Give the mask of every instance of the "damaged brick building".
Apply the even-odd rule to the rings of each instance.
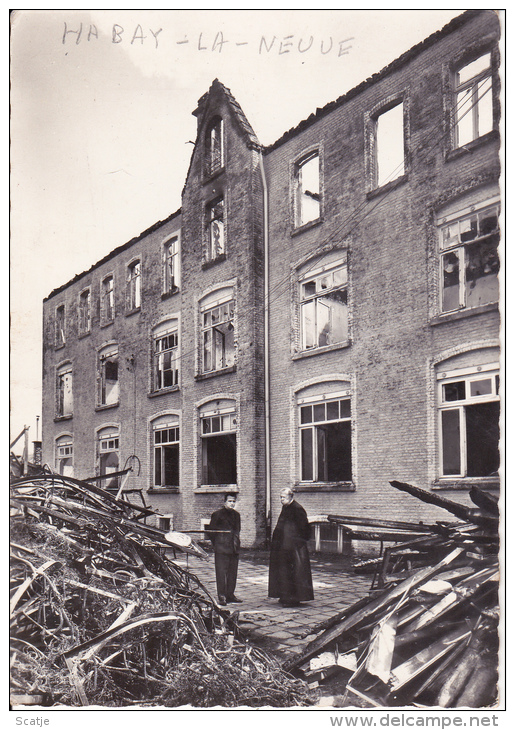
[[[499,126],[500,122],[499,21],[494,11],[467,11],[369,79],[303,121],[270,146],[263,148],[231,92],[216,79],[196,107],[197,137],[183,191],[181,209],[114,251],[47,297],[44,303],[43,403],[43,461],[57,471],[80,478],[103,475],[102,486],[118,490],[124,467],[132,467],[124,488],[143,490],[145,501],[162,514],[162,528],[200,530],[227,490],[238,491],[245,546],[262,544],[280,509],[278,489],[292,486],[311,517],[335,514],[414,520],[442,517],[439,511],[392,490],[387,482],[397,478],[467,503],[471,484],[499,493]],[[327,529],[328,546],[337,538]]]

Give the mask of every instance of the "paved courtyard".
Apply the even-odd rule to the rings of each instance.
[[[249,552],[244,552],[240,557],[236,595],[242,600],[242,604],[228,604],[227,609],[240,612],[238,622],[242,630],[254,643],[284,659],[291,654],[300,652],[310,640],[310,628],[324,621],[367,595],[371,584],[371,577],[353,574],[348,558],[337,557],[311,556],[311,563],[315,600],[294,608],[284,608],[274,599],[268,598],[268,563],[266,553]],[[179,556],[175,562],[197,575],[212,597],[216,599],[214,555],[210,554],[207,561],[191,556]]]

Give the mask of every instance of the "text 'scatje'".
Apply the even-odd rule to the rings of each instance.
[[[340,57],[349,54],[352,38],[338,40],[330,36],[326,37],[286,35],[285,36],[263,35],[253,41],[226,37],[221,30],[214,33],[199,33],[193,36],[172,37],[162,28],[157,29],[145,28],[138,24],[135,28],[127,28],[115,23],[108,34],[99,32],[95,24],[84,24],[68,25],[65,21],[62,37],[62,44],[67,45],[107,41],[113,44],[144,45],[157,49],[163,45],[185,46],[199,52],[223,53],[231,49],[249,47],[260,55],[283,55],[291,53],[304,54],[309,52]]]

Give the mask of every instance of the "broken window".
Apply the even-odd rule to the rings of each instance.
[[[65,304],[56,307],[55,320],[55,347],[62,347],[65,343]]]
[[[499,378],[497,365],[486,365],[437,375],[438,384],[439,422],[441,454],[440,459],[440,474],[444,477],[485,477],[497,475],[499,466],[499,423],[500,413],[499,390]]]
[[[330,400],[299,399],[299,405],[301,470],[301,481],[308,482],[332,482],[351,481],[352,477],[351,444],[351,410],[349,397],[339,398],[332,396]]]
[[[56,441],[55,464],[58,473],[64,476],[73,477],[73,441],[72,437],[68,435],[60,436]]]
[[[497,302],[499,297],[498,275],[500,266],[498,250],[500,237],[499,228],[499,207],[497,203],[478,211],[472,206],[468,212],[450,221],[443,219],[440,226],[441,272],[441,312],[448,312],[464,308],[478,307],[484,304]]]
[[[202,482],[203,485],[236,485],[237,481],[236,438],[236,414],[233,406],[228,405],[211,411],[204,410],[201,415]]]
[[[99,355],[98,390],[98,405],[114,405],[118,403],[119,399],[119,382],[118,351],[118,347],[110,347],[101,351]]]
[[[301,282],[301,323],[302,345],[303,350],[326,346],[347,341],[348,337],[347,267],[341,260],[338,265],[329,270],[325,267],[309,273]]]
[[[220,197],[207,206],[208,243],[208,260],[215,260],[225,253],[225,234],[224,211],[224,197]]]
[[[102,429],[98,434],[99,475],[105,475],[106,479],[99,481],[100,487],[111,490],[118,490],[119,486],[119,477],[110,477],[109,475],[119,471],[119,433],[116,427]]]
[[[179,432],[178,417],[169,418],[165,424],[161,420],[158,425],[154,425],[153,438],[154,436],[154,487],[164,487],[179,486]]]
[[[172,293],[177,290],[179,283],[179,244],[178,237],[175,237],[165,243],[163,248],[164,266],[164,275],[163,279],[164,287],[164,293]]]
[[[72,366],[68,363],[58,368],[57,373],[56,398],[56,417],[72,416],[73,412],[73,387]]]
[[[456,74],[455,81],[456,86],[454,120],[455,146],[460,147],[490,132],[493,128],[493,107],[491,54],[488,53],[462,67]]]
[[[223,168],[224,162],[223,135],[223,122],[221,118],[215,118],[208,127],[206,133],[206,175],[212,175]]]
[[[319,155],[318,152],[314,152],[296,163],[294,172],[295,178],[295,226],[299,227],[307,223],[319,219],[321,214],[320,175]]]
[[[208,306],[201,308],[202,326],[202,371],[207,372],[219,370],[233,366],[235,361],[234,316],[234,303],[233,299],[225,299],[214,306]]]
[[[177,322],[176,321],[160,326],[159,330],[154,332],[154,390],[160,390],[164,388],[172,387],[178,385],[178,366],[179,362]]]
[[[79,296],[79,335],[87,334],[90,330],[91,324],[91,293],[89,288],[81,292]]]
[[[112,274],[103,278],[101,289],[101,314],[102,322],[105,323],[111,322],[114,318],[115,314],[114,307],[114,278]]]
[[[141,262],[138,260],[133,262],[128,266],[127,271],[126,305],[129,312],[140,307],[141,303]]]
[[[405,170],[404,110],[404,104],[400,102],[378,115],[375,121],[375,187],[380,187],[404,174]]]

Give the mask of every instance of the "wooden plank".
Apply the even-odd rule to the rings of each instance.
[[[359,525],[375,528],[383,527],[389,529],[398,530],[396,529],[429,533],[433,532],[433,527],[425,525],[421,523],[411,523],[399,521],[385,520],[352,516],[332,515],[327,515],[327,519],[331,522]]]

